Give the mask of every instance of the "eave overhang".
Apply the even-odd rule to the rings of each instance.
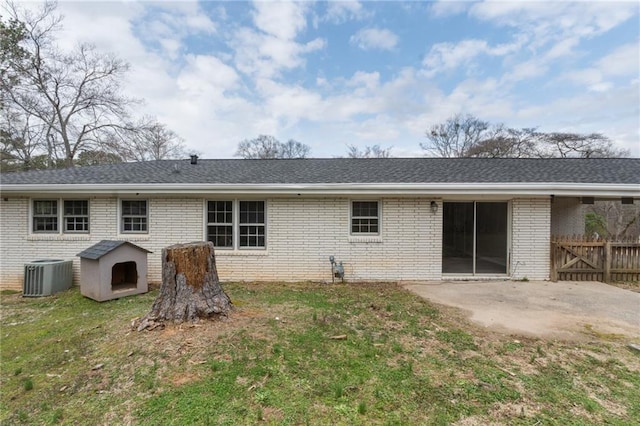
[[[12,195],[59,194],[80,195],[113,195],[117,196],[136,195],[163,195],[167,196],[186,195],[202,195],[206,196],[231,194],[238,195],[272,195],[276,196],[297,195],[320,196],[342,195],[347,196],[367,195],[386,196],[430,196],[434,197],[482,195],[503,196],[563,196],[608,198],[616,197],[640,198],[640,185],[626,184],[557,183],[546,182],[544,183],[368,183],[358,184],[354,183],[318,184],[208,184],[204,183],[188,184],[50,184],[20,184],[0,185],[0,194],[5,197]]]

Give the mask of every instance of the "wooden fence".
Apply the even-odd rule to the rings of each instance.
[[[551,281],[565,280],[580,281],[592,281],[613,282],[618,281],[631,282],[640,281],[640,244],[637,240],[633,241],[614,241],[592,240],[579,236],[551,236]]]

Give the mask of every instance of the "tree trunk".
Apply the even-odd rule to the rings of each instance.
[[[193,242],[195,243],[179,244],[167,247],[162,250],[162,282],[160,290],[150,312],[137,323],[137,330],[152,329],[162,326],[168,321],[179,323],[187,321],[195,322],[202,318],[210,318],[216,316],[225,316],[232,307],[231,301],[221,287],[216,269],[213,242]]]

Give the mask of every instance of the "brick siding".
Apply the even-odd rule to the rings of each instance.
[[[381,204],[380,236],[362,237],[351,236],[349,230],[350,198],[305,198],[266,198],[267,249],[243,250],[215,250],[220,280],[331,280],[329,255],[343,262],[347,280],[441,280],[442,228],[442,200],[437,200],[439,208],[435,215],[430,208],[431,198],[389,198],[377,199]],[[29,197],[11,197],[0,201],[0,288],[22,289],[23,263],[42,258],[74,259],[74,282],[79,283],[79,261],[76,254],[103,239],[125,239],[149,250],[149,282],[159,282],[161,278],[161,249],[169,245],[205,239],[205,201],[201,198],[149,198],[149,234],[122,234],[118,232],[118,198],[95,197],[90,199],[90,234],[30,234],[29,229]],[[549,261],[550,204],[548,199],[515,199],[512,203],[511,270],[515,278],[543,279],[548,277]]]

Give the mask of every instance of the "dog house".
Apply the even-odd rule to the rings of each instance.
[[[81,294],[97,301],[105,301],[132,295],[146,293],[148,289],[147,274],[147,255],[150,251],[126,241],[103,240],[76,255],[80,257],[80,282]]]

